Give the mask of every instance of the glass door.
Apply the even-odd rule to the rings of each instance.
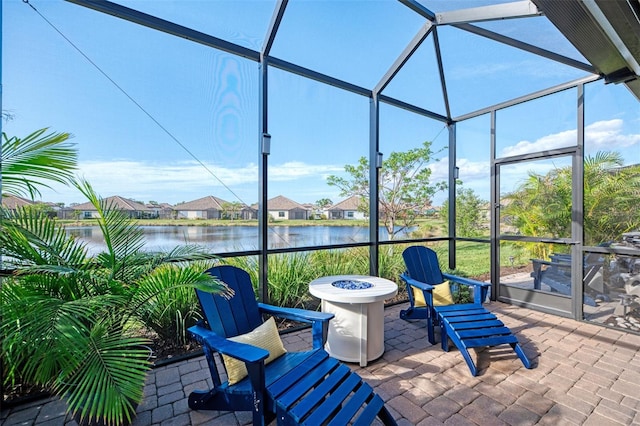
[[[496,241],[497,299],[502,301],[564,316],[572,316],[572,301],[577,290],[573,284],[574,268],[572,251],[578,240],[575,235],[577,229],[574,225],[575,212],[574,203],[574,179],[573,160],[576,150],[565,150],[548,157],[543,153],[516,158],[497,160],[495,164],[496,179],[495,184],[496,209],[494,231],[497,235]]]

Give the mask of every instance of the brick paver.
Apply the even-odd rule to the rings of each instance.
[[[535,424],[559,426],[568,425],[593,425],[640,424],[640,355],[640,336],[494,302],[487,305],[515,332],[535,367],[527,371],[509,347],[485,349],[472,353],[480,368],[479,377],[472,377],[458,350],[454,347],[447,353],[427,343],[424,321],[407,322],[399,319],[400,304],[385,310],[385,355],[363,368],[355,364],[347,364],[377,390],[400,425],[522,425]],[[187,397],[195,389],[207,390],[212,383],[203,356],[152,370],[144,390],[145,397],[131,426],[239,426],[251,424],[251,413],[240,413],[195,411],[188,408]],[[65,412],[65,405],[56,399],[52,399],[4,410],[0,414],[0,426],[76,426]],[[307,329],[282,336],[288,351],[305,350],[311,347],[311,334]]]

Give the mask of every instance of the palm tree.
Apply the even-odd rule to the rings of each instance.
[[[144,240],[142,230],[118,209],[102,200],[86,181],[74,183],[97,210],[106,245],[106,250],[92,257],[85,243],[70,236],[51,219],[29,208],[6,213],[0,241],[5,262],[18,271],[6,281],[2,289],[3,318],[0,324],[3,336],[2,350],[8,370],[7,380],[23,379],[30,383],[48,387],[67,400],[70,410],[83,419],[109,425],[120,425],[130,420],[142,396],[146,373],[150,367],[148,350],[143,347],[148,342],[136,333],[150,311],[146,308],[159,296],[175,288],[194,287],[213,292],[226,292],[225,285],[204,272],[213,264],[196,248],[185,247],[166,253],[143,252]]]

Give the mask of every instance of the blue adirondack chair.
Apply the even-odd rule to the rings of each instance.
[[[441,333],[441,348],[447,352],[449,338],[459,350],[466,362],[473,376],[477,376],[478,370],[469,352],[471,348],[494,346],[509,344],[514,350],[526,368],[531,368],[531,364],[513,333],[492,313],[483,306],[489,288],[489,284],[441,272],[436,252],[424,246],[411,246],[402,253],[407,271],[399,277],[406,283],[411,306],[399,314],[404,320],[427,319],[428,339],[431,344],[435,344],[435,336],[434,327],[439,325]],[[450,304],[439,305],[434,302],[434,291],[441,292],[439,285],[446,285],[445,280],[452,284],[470,286],[474,289],[474,303]],[[424,306],[419,305],[417,296],[423,296]],[[419,289],[415,294],[413,288]]]
[[[323,348],[327,338],[328,322],[334,315],[291,308],[282,308],[257,302],[249,275],[245,270],[223,264],[207,271],[228,285],[234,292],[234,296],[229,298],[196,290],[205,320],[188,329],[191,335],[202,344],[213,382],[212,389],[192,392],[188,398],[189,407],[198,410],[253,411],[253,425],[262,425],[276,418],[279,425],[292,425],[297,424],[318,425],[322,424],[343,425],[351,424],[368,425],[377,417],[386,425],[395,425],[396,423],[381,399],[368,384],[341,362],[329,356]],[[263,325],[263,314],[270,315],[311,324],[313,339],[313,349],[305,352],[287,352],[265,365],[265,361],[269,356],[269,351],[249,344],[237,342],[228,339],[251,332]],[[243,361],[249,376],[233,384],[228,383],[225,364],[219,359],[221,354]]]

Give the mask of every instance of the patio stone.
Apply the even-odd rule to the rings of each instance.
[[[605,399],[602,403],[595,407],[594,412],[595,413],[603,416],[619,423],[626,424],[630,424],[633,419],[637,413],[637,411],[631,408],[619,404],[611,403],[613,402]]]
[[[426,404],[423,408],[426,412],[444,422],[446,420],[458,411],[463,407],[453,400],[444,396],[440,396],[435,398],[431,401]]]
[[[633,348],[625,333],[595,330],[593,326],[568,320],[555,324],[552,316],[493,302],[490,307],[509,323],[522,327],[527,353],[533,354],[534,369],[526,370],[511,351],[494,348],[475,353],[482,367],[478,377],[472,377],[459,352],[453,346],[447,354],[437,345],[427,344],[423,324],[402,321],[398,317],[401,305],[385,309],[385,328],[393,331],[395,343],[386,345],[387,353],[363,368],[356,364],[347,364],[378,392],[400,425],[518,425],[536,424],[557,426],[572,425],[593,425],[640,424],[640,397],[637,391],[640,378],[640,348]],[[188,408],[187,395],[195,389],[207,390],[212,382],[203,355],[150,371],[144,391],[144,400],[139,406],[132,426],[201,426],[250,425],[252,420],[249,412],[194,411]],[[55,398],[5,410],[0,415],[1,426],[78,426],[66,417],[64,403]],[[309,349],[312,344],[308,329],[282,336],[288,350]],[[551,342],[547,333],[537,331],[546,327],[555,329],[554,336],[562,336],[563,345]],[[407,335],[414,338],[410,345],[402,343]],[[565,338],[574,332],[577,338]],[[530,328],[525,321],[535,321]],[[610,342],[621,342],[622,347]]]
[[[547,413],[551,407],[555,404],[553,400],[537,394],[530,391],[526,391],[523,395],[518,398],[515,403],[541,416]]]
[[[466,418],[471,420],[477,424],[482,425],[490,425],[494,426],[503,425],[508,425],[504,421],[498,418],[497,414],[485,409],[480,404],[471,404],[466,406],[460,410],[458,414],[463,416]]]
[[[537,424],[540,416],[522,406],[518,405],[513,405],[506,408],[498,417],[500,419],[504,421],[508,424],[517,424],[521,426],[532,425]]]
[[[421,407],[417,405],[407,398],[401,395],[393,398],[386,403],[392,407],[398,412],[402,414],[402,416],[412,424],[416,424],[425,417],[428,415]]]

